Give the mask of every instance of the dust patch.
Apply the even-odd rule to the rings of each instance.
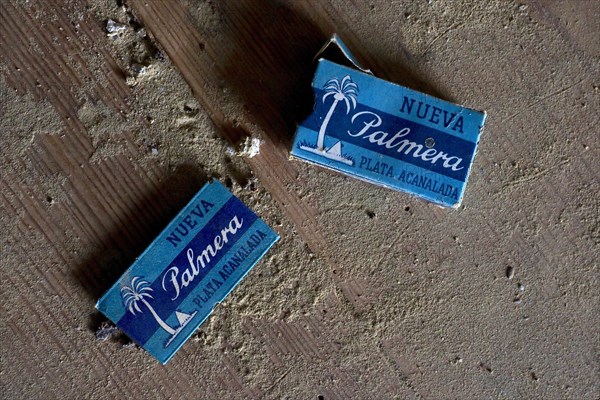
[[[124,133],[135,131],[137,128],[135,124],[116,113],[113,109],[108,107],[102,102],[93,103],[88,101],[82,105],[78,112],[78,117],[85,127],[93,145],[94,150],[89,160],[92,163],[97,163],[124,153],[128,143]]]
[[[227,153],[228,144],[221,137],[190,91],[189,87],[170,62],[166,54],[126,6],[116,6],[112,1],[94,2],[91,9],[102,23],[110,45],[112,53],[124,72],[126,82],[132,94],[127,100],[129,109],[117,111],[102,102],[93,102],[85,95],[77,114],[87,129],[95,149],[90,161],[95,163],[123,153],[132,140],[139,154],[142,168],[147,164],[157,165],[169,171],[175,171],[182,165],[196,165],[209,176],[245,185],[252,175],[246,163],[237,155]],[[78,15],[72,15],[73,20],[79,19]],[[97,56],[90,54],[91,59]]]
[[[23,157],[24,151],[32,145],[37,135],[58,135],[62,130],[62,121],[52,105],[47,100],[37,100],[29,93],[22,96],[8,86],[3,76],[2,70],[0,70],[0,97],[2,101],[0,105],[0,130],[3,136],[3,143],[0,147],[0,157],[5,157],[18,155]]]
[[[39,145],[49,136],[56,137],[62,135],[62,121],[52,105],[44,100],[36,100],[32,94],[19,95],[15,90],[8,86],[3,76],[0,73],[0,97],[2,101],[0,105],[0,130],[3,136],[3,142],[0,148],[0,156],[2,163],[11,166],[10,173],[16,176],[34,192],[41,193],[46,205],[50,206],[65,199],[64,186],[67,177],[57,172],[47,172],[46,179],[40,182],[36,180],[38,174],[35,170],[30,155],[33,146]],[[22,216],[25,210],[19,210],[18,216],[3,212],[2,219]],[[15,219],[4,226],[16,227]],[[10,191],[4,195],[10,197]]]

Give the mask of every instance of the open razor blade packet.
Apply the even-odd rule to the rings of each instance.
[[[486,117],[485,113],[456,105],[375,77],[359,66],[339,37],[334,36],[324,48],[321,53],[329,46],[336,44],[350,66],[341,65],[324,58],[319,59],[312,85],[315,98],[314,111],[298,126],[291,151],[291,156],[382,186],[410,193],[442,206],[455,208],[460,205]]]
[[[221,302],[279,238],[278,234],[265,224],[260,218],[216,180],[206,184],[102,298],[95,307],[111,320],[133,340],[161,362],[165,364],[210,314],[217,303]]]

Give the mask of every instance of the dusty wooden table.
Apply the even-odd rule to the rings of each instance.
[[[0,87],[2,256],[1,361],[0,381],[2,398],[292,398],[297,399],[472,398],[597,398],[600,391],[599,362],[599,133],[600,2],[592,1],[471,2],[467,1],[262,1],[138,0],[110,1],[7,0],[0,3]],[[380,77],[488,112],[488,119],[461,209],[443,210],[405,194],[388,191],[287,159],[295,124],[312,106],[309,88],[313,55],[334,31],[341,35],[361,61]],[[94,336],[103,319],[94,310],[95,302],[209,176],[218,176],[281,233],[283,239],[165,368],[118,336],[103,342]],[[226,148],[249,134],[262,139],[260,155],[242,160]],[[109,18],[119,23],[114,33],[106,31]]]

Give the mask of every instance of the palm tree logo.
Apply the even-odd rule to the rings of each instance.
[[[140,302],[148,309],[156,321],[162,329],[169,333],[170,337],[165,345],[166,348],[182,329],[187,325],[197,312],[196,310],[191,314],[187,314],[176,310],[176,316],[180,325],[174,329],[164,321],[157,313],[147,299],[153,299],[152,293],[153,290],[149,283],[137,275],[131,281],[129,286],[123,286],[121,289],[121,294],[125,307],[134,315],[138,312],[143,312],[140,306]]]
[[[342,100],[346,106],[346,115],[352,109],[356,108],[356,99],[359,90],[357,84],[353,82],[350,76],[346,75],[341,81],[335,78],[328,80],[323,88],[326,92],[322,99],[324,103],[328,97],[333,96],[333,101],[327,113],[319,130],[316,148],[309,145],[301,145],[299,148],[319,154],[328,158],[343,162],[349,165],[353,164],[352,160],[341,155],[341,142],[339,141],[326,151],[324,145],[324,141],[328,125],[337,106]]]
[[[328,97],[333,95],[334,100],[320,128],[317,143],[317,149],[323,151],[324,149],[324,140],[327,127],[335,109],[340,101],[344,101],[346,105],[346,114],[350,113],[349,112],[352,103],[352,108],[356,108],[356,97],[358,94],[358,87],[352,80],[349,75],[346,75],[341,82],[337,79],[331,79],[325,84],[324,89],[327,93],[322,97],[323,104]]]

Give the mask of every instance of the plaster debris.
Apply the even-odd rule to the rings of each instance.
[[[463,362],[463,359],[460,357],[456,357],[450,362],[453,364],[458,364]]]
[[[260,153],[260,149],[261,141],[258,137],[247,137],[242,144],[238,150],[237,154],[241,157],[246,157],[251,158],[255,156]]]
[[[110,338],[116,335],[119,331],[119,329],[113,324],[109,322],[103,322],[97,330],[95,334],[97,340],[101,341],[105,341]]]
[[[147,33],[145,28],[142,28],[137,31],[136,30],[136,35],[138,39],[143,39],[147,37]]]
[[[131,66],[132,71],[138,76],[143,75],[147,72],[147,67],[141,64],[135,63],[134,62]]]
[[[136,343],[132,341],[129,341],[129,342],[122,344],[122,349],[133,349],[138,347]]]
[[[514,267],[510,266],[506,268],[506,276],[509,280],[514,278]]]
[[[230,146],[227,146],[225,150],[226,154],[231,157],[235,155],[236,155],[236,153],[234,149]]]
[[[107,36],[111,37],[115,36],[119,34],[127,29],[127,25],[117,22],[109,18],[106,24]]]

